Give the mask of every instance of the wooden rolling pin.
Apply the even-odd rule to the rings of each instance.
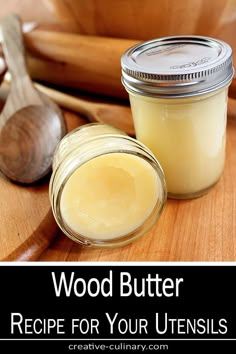
[[[139,42],[138,40],[121,39],[104,37],[82,35],[49,31],[41,30],[35,30],[24,35],[27,51],[27,61],[31,77],[34,79],[62,85],[96,93],[120,98],[127,99],[128,95],[121,83],[121,68],[120,59],[125,50]]]
[[[83,35],[42,30],[37,29],[24,35],[27,52],[27,60],[30,73],[33,79],[40,80],[69,87],[77,88],[83,90],[124,99],[128,99],[127,93],[121,83],[121,68],[120,59],[125,50],[138,43],[141,40],[126,39],[96,36]],[[236,78],[234,78],[229,89],[229,96],[236,98]]]

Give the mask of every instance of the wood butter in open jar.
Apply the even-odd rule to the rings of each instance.
[[[85,125],[73,131],[65,136],[60,143],[55,153],[53,163],[53,171],[50,181],[50,199],[54,216],[62,231],[73,240],[87,246],[119,246],[129,243],[146,232],[158,219],[163,209],[167,196],[165,178],[161,167],[151,151],[141,143],[114,127],[104,124],[95,123]]]
[[[225,156],[226,126],[227,101],[228,87],[233,77],[232,54],[231,46],[222,41],[207,37],[197,36],[174,36],[149,41],[136,45],[125,52],[121,59],[122,71],[122,82],[129,94],[136,134],[137,139],[144,143],[155,155],[163,168],[166,178],[168,193],[169,197],[182,199],[197,197],[207,192],[219,179],[223,171]]]

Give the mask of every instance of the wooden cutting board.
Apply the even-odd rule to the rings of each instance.
[[[77,261],[236,261],[236,129],[236,101],[230,100],[227,133],[227,148],[226,163],[224,173],[218,184],[206,195],[198,199],[182,201],[174,200],[168,200],[161,218],[152,229],[143,236],[131,244],[123,247],[112,249],[87,249],[82,247],[69,239],[59,231],[52,216],[48,196],[48,178],[36,186],[24,187],[13,184],[1,175],[0,180],[0,260]],[[69,130],[79,125],[86,123],[83,119],[72,113],[66,112],[66,118]]]
[[[52,215],[49,200],[48,192],[49,176],[36,185],[30,186],[25,186],[14,184],[6,178],[0,173],[0,257],[1,261],[11,254],[10,259],[17,259],[21,260],[36,259],[46,249],[56,236],[58,232],[58,228]],[[68,130],[71,130],[79,125],[87,123],[84,119],[80,118],[73,113],[65,112],[65,117],[67,122]]]

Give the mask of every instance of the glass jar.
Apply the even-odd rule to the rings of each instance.
[[[141,143],[127,135],[115,127],[99,123],[86,124],[74,130],[63,138],[54,154],[53,167],[49,191],[51,204],[54,216],[59,226],[65,234],[75,241],[86,246],[98,246],[102,247],[113,246],[119,246],[129,243],[146,232],[158,219],[166,202],[167,194],[164,174],[160,165],[150,150]]]
[[[198,197],[206,193],[219,179],[223,172],[225,157],[226,125],[228,87],[232,79],[234,73],[232,65],[232,51],[229,45],[222,41],[207,37],[197,36],[174,36],[148,41],[137,45],[127,50],[122,57],[121,61],[122,69],[122,82],[129,94],[135,129],[137,139],[144,143],[155,155],[163,168],[166,177],[168,196],[172,198],[182,199]]]

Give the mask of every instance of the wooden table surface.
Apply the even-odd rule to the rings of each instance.
[[[217,185],[206,195],[198,199],[182,201],[178,200],[168,200],[160,219],[152,229],[133,243],[122,247],[110,249],[84,248],[69,239],[58,229],[51,212],[48,195],[48,178],[37,185],[25,187],[14,184],[0,174],[0,259],[12,261],[34,260],[43,261],[236,261],[236,120],[235,115],[228,115],[227,132],[227,149],[224,173]],[[73,113],[65,112],[69,131],[79,125],[86,123],[86,121]],[[236,114],[236,100],[234,107]]]

